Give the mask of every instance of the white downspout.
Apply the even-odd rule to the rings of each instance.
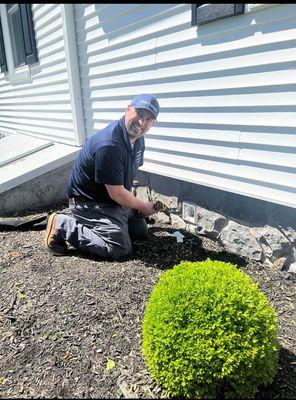
[[[84,144],[86,136],[83,111],[82,98],[79,69],[78,56],[77,50],[76,35],[74,13],[74,4],[61,4],[61,9],[63,29],[64,34],[65,48],[67,71],[69,83],[70,95],[73,118],[75,138],[75,142],[77,146],[81,146]]]

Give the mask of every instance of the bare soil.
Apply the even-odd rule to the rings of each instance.
[[[162,272],[183,260],[200,261],[208,257],[233,263],[259,283],[260,287],[275,308],[279,318],[278,338],[281,346],[278,372],[271,386],[261,387],[256,399],[291,399],[296,397],[296,275],[279,269],[244,260],[228,253],[217,243],[212,240],[181,231],[185,236],[184,243],[177,243],[175,238],[166,235],[175,231],[170,224],[162,224],[158,222],[149,227],[149,238],[146,242],[135,244],[133,256],[121,261],[108,261],[87,256],[71,248],[65,257],[55,257],[46,250],[44,243],[44,228],[24,231],[12,231],[0,232],[0,272],[1,276],[0,307],[0,398],[150,398],[165,397],[149,375],[141,349],[141,324],[147,300]],[[28,212],[24,218],[30,218],[34,215],[42,215]],[[65,211],[62,205],[58,211]]]

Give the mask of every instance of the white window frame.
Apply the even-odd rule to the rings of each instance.
[[[8,71],[7,76],[10,82],[15,83],[22,82],[31,81],[31,71],[29,65],[22,66],[16,68],[14,62],[13,58],[12,45],[10,35],[6,5],[7,4],[0,4],[0,12],[2,25],[3,37],[4,44],[6,56],[7,66]]]

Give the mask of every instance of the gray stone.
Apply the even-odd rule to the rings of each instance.
[[[166,196],[157,192],[153,189],[151,191],[151,195],[152,201],[156,201],[158,200],[164,203],[168,208],[177,210],[178,208],[178,198],[175,196]]]
[[[191,224],[187,224],[186,227],[186,231],[187,229],[190,233],[194,234],[197,234],[197,229],[196,225]]]
[[[295,244],[296,244],[296,230],[291,227],[285,227],[279,226],[279,230],[286,236],[290,243]]]
[[[264,261],[264,254],[261,246],[260,245],[251,233],[249,227],[239,224],[233,221],[229,221],[228,225],[225,226],[222,230],[219,239],[221,243],[225,246],[226,250],[234,254],[250,259],[257,261]]]
[[[137,187],[136,190],[136,197],[145,202],[149,202],[150,200],[150,192],[148,187]]]
[[[260,244],[263,250],[265,257],[269,258],[268,259],[272,258],[272,250],[270,246],[264,242],[265,243],[260,242]],[[260,238],[262,235],[262,228],[256,227],[251,227],[250,229],[250,233],[255,237],[258,242],[259,242]]]
[[[296,262],[295,262],[291,264],[288,270],[288,272],[296,273]]]
[[[154,214],[153,215],[153,216],[158,222],[167,224],[171,222],[171,220],[170,216],[169,216],[162,212],[158,212]]]
[[[263,263],[264,266],[271,268],[273,267],[273,263],[267,258],[266,258]]]
[[[227,222],[226,218],[220,214],[210,211],[196,205],[196,222],[197,226],[196,228],[196,232],[214,239],[218,238],[223,228]]]
[[[257,239],[260,244],[264,247],[264,252],[266,256],[271,258],[276,259],[281,257],[290,256],[291,250],[291,244],[287,238],[276,228],[267,225],[261,228],[253,228],[251,231]]]
[[[273,266],[280,269],[286,269],[288,267],[289,263],[289,259],[285,257],[281,257],[277,259],[273,262]]]
[[[186,229],[187,225],[182,218],[177,215],[173,214],[170,215],[171,219],[171,223],[172,227],[179,229]]]

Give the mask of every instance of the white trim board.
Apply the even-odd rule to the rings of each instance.
[[[30,81],[31,77],[31,72],[29,64],[24,66],[15,68],[13,57],[13,53],[8,20],[6,8],[6,4],[0,4],[0,12],[2,25],[3,37],[4,44],[7,64],[8,72],[7,77],[10,82],[21,82]]]
[[[77,48],[76,37],[74,13],[74,4],[62,4],[61,7],[64,35],[67,71],[68,75],[69,83],[70,96],[72,108],[75,138],[76,144],[80,146],[84,144],[86,136],[83,111],[81,87]]]

